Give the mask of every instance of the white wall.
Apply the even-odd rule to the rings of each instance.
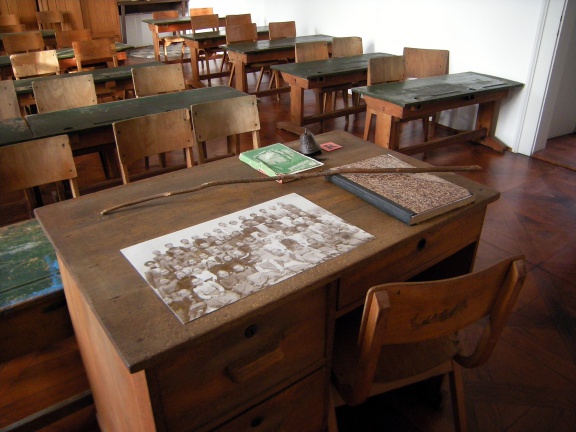
[[[450,51],[450,73],[473,71],[497,76],[528,84],[522,89],[513,91],[510,97],[502,102],[495,136],[516,150],[529,155],[534,145],[532,141],[534,134],[522,134],[529,93],[534,76],[534,67],[539,52],[546,11],[551,3],[563,3],[564,0],[358,0],[292,0],[286,3],[267,0],[232,1],[226,0],[210,0],[210,4],[218,15],[242,13],[251,13],[254,22],[262,26],[271,21],[296,20],[298,35],[321,33],[337,36],[357,35],[363,38],[365,51],[401,54],[404,46],[446,49]],[[463,109],[441,120],[456,126],[469,122],[473,115],[470,109]],[[207,3],[194,0],[189,0],[189,7],[203,7]]]

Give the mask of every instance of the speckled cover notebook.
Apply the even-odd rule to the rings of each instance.
[[[448,211],[467,205],[475,200],[475,195],[464,188],[436,175],[426,173],[408,174],[403,173],[399,174],[339,174],[328,177],[332,182],[354,194],[394,217],[409,225],[416,224]],[[345,166],[350,167],[374,168],[378,167],[387,168],[410,167],[412,166],[390,155],[383,155]]]

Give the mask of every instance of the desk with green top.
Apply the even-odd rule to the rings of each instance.
[[[14,80],[15,90],[21,106],[34,104],[34,97],[32,83],[41,80],[59,79],[89,74],[93,76],[97,92],[101,88],[113,88],[119,90],[133,90],[132,69],[135,68],[164,65],[166,63],[158,62],[148,62],[146,63],[140,63],[132,65],[126,65],[113,68],[103,68],[69,74],[54,75]]]
[[[60,66],[61,71],[76,68],[76,63],[73,48],[58,48],[56,51]],[[0,68],[2,79],[9,79],[12,75],[12,68],[9,55],[2,55],[0,58]],[[127,56],[127,51],[135,47],[127,44],[116,42],[115,44],[117,52],[118,61],[126,60]]]
[[[353,91],[363,96],[368,108],[376,114],[376,122],[375,143],[380,146],[396,150],[399,149],[398,136],[400,122],[432,116],[440,111],[474,105],[478,105],[475,128],[470,131],[460,131],[453,135],[443,138],[437,138],[421,144],[412,145],[398,150],[406,154],[415,154],[454,143],[469,140],[477,142],[499,151],[504,151],[507,147],[494,136],[498,110],[498,103],[509,96],[511,90],[524,86],[521,83],[505,79],[473,72],[466,72],[412,80],[354,88]]]
[[[292,38],[284,38],[253,42],[239,42],[222,46],[227,50],[230,61],[234,64],[235,74],[233,85],[237,90],[248,92],[246,70],[252,63],[265,62],[285,60],[293,60],[295,57],[295,47],[297,43],[314,42],[314,41],[327,42],[331,51],[332,36],[320,34],[316,35],[300,36]],[[263,96],[288,91],[284,86],[279,89],[273,89],[262,91],[255,93],[259,96]]]
[[[204,49],[217,48],[226,43],[226,35],[223,29],[218,31],[202,31],[195,33],[187,33],[181,35],[190,50],[191,59],[190,59],[192,71],[192,80],[189,84],[196,88],[203,87],[202,79],[219,77],[229,75],[229,71],[223,71],[222,73],[200,74],[199,68],[198,51]],[[257,31],[258,39],[263,41],[269,39],[269,30],[268,26],[258,26]]]
[[[302,126],[341,116],[358,113],[364,111],[366,107],[360,104],[355,106],[332,110],[304,117],[304,91],[312,89],[328,90],[332,88],[342,89],[351,88],[358,83],[366,82],[369,59],[376,57],[388,56],[391,54],[381,53],[368,53],[360,55],[299,63],[292,63],[275,65],[270,68],[279,71],[284,79],[290,86],[291,107],[290,122],[279,122],[278,127],[298,134],[302,133]],[[330,101],[325,105],[332,106]]]
[[[260,426],[262,430],[321,431],[326,429],[332,336],[336,318],[363,304],[368,288],[379,283],[407,280],[416,276],[448,277],[471,271],[487,206],[498,198],[499,192],[454,174],[441,175],[476,193],[476,202],[411,227],[321,177],[279,184],[275,181],[233,184],[145,202],[104,215],[100,211],[115,205],[169,191],[178,191],[221,179],[259,178],[263,175],[234,157],[155,177],[37,209],[35,213],[56,251],[71,317],[91,386],[102,430],[237,431]],[[375,237],[371,241],[184,325],[121,253],[121,249],[230,214],[294,192]],[[319,143],[335,142],[343,148],[322,155],[327,169],[390,152],[343,131],[335,131],[315,136]],[[397,157],[417,166],[426,166],[424,162],[396,153]],[[296,141],[288,144],[295,149],[300,144]]]

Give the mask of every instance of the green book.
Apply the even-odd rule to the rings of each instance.
[[[253,168],[269,176],[276,176],[284,174],[295,174],[300,172],[320,169],[324,164],[310,157],[304,155],[280,143],[276,143],[262,148],[247,151],[240,153],[239,159]]]

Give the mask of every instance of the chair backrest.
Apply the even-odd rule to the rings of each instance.
[[[64,13],[60,10],[49,10],[47,11],[40,11],[36,12],[37,21],[38,23],[39,29],[43,30],[54,29],[64,30]]]
[[[199,163],[205,163],[204,150],[207,141],[225,137],[235,136],[239,134],[248,132],[252,134],[252,138],[253,148],[260,148],[260,138],[259,134],[260,126],[260,122],[257,104],[257,98],[252,95],[248,95],[239,97],[197,104],[191,106],[192,122]]]
[[[25,24],[15,24],[11,25],[0,25],[0,33],[8,33],[21,32],[26,31],[26,27]]]
[[[43,113],[94,105],[97,105],[97,97],[93,78],[92,74],[80,75],[67,74],[55,78],[33,81],[32,86],[36,105],[39,113]]]
[[[137,117],[114,123],[113,127],[121,168],[122,179],[125,184],[130,182],[128,167],[131,163],[146,157],[176,150],[185,149],[187,166],[189,168],[193,166],[192,149],[194,143],[190,120],[190,112],[186,108],[177,110]]]
[[[189,16],[193,16],[204,15],[213,14],[213,8],[211,7],[203,7],[201,8],[190,8],[189,11]]]
[[[16,14],[0,14],[0,26],[16,25],[21,24],[20,21],[19,16]]]
[[[21,116],[17,95],[15,91],[14,82],[13,80],[0,80],[0,121],[11,118],[17,118]]]
[[[334,37],[332,41],[332,57],[335,58],[342,57],[346,57],[363,54],[363,45],[361,37],[352,36],[350,37]]]
[[[269,38],[272,39],[287,38],[296,37],[296,26],[295,21],[286,21],[282,22],[270,22],[268,28],[269,26]]]
[[[66,31],[56,30],[55,32],[56,44],[57,48],[68,48],[72,47],[72,41],[92,40],[92,34],[90,29],[76,29],[74,30],[64,30]]]
[[[175,18],[179,17],[179,11],[177,10],[166,10],[164,11],[157,11],[152,13],[152,18],[156,20],[162,19],[166,19]]]
[[[247,24],[227,25],[226,28],[226,44],[238,42],[257,41],[257,28],[255,23],[251,23]]]
[[[227,15],[225,19],[225,26],[227,27],[230,25],[248,24],[252,23],[252,19],[250,13],[246,14],[243,14]]]
[[[409,78],[422,78],[447,74],[449,70],[449,51],[447,50],[425,49],[405,47],[403,53],[405,61],[406,75]]]
[[[6,54],[8,55],[26,52],[45,50],[45,44],[41,31],[24,31],[26,32],[10,33],[3,35],[2,40]]]
[[[73,41],[72,45],[77,65],[78,71],[82,71],[87,65],[103,64],[112,62],[114,67],[118,67],[118,60],[116,48],[114,40],[109,38],[101,38],[99,39],[84,40],[78,41]]]
[[[217,14],[205,14],[201,15],[190,16],[191,22],[192,32],[195,33],[200,30],[210,30],[217,31],[219,27],[219,18]]]
[[[307,42],[297,43],[295,47],[295,62],[302,62],[329,59],[329,53],[328,46],[327,42],[317,41]]]
[[[484,363],[490,355],[511,313],[526,276],[525,262],[523,257],[511,257],[481,271],[454,278],[427,282],[418,282],[394,283],[375,286],[369,290],[366,298],[358,340],[358,344],[361,354],[357,365],[350,365],[355,371],[353,388],[347,399],[361,401],[368,395],[376,370],[381,347],[388,344],[406,344],[420,342],[446,336],[488,317],[488,325],[483,324],[484,329],[474,350],[467,356],[456,354],[454,360],[466,367],[477,367]]]
[[[55,50],[46,50],[43,51],[15,54],[10,55],[10,59],[14,75],[17,80],[22,78],[46,75],[60,75],[60,65]]]
[[[370,59],[367,74],[367,85],[373,85],[381,83],[405,81],[406,77],[404,58],[403,56],[388,56],[386,57],[375,57]]]
[[[3,190],[7,192],[26,189],[37,186],[69,179],[73,197],[79,196],[77,181],[77,173],[68,136],[61,135],[0,147],[0,180]]]
[[[169,64],[132,68],[132,74],[134,89],[136,97],[140,97],[158,94],[175,92],[185,90],[186,87],[181,63]]]

